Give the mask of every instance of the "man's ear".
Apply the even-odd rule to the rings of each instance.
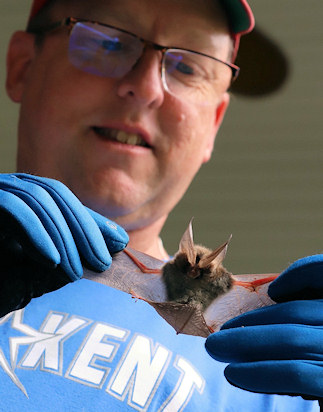
[[[221,101],[216,108],[215,116],[214,131],[213,135],[210,139],[206,148],[205,155],[204,153],[203,163],[205,163],[209,161],[211,157],[214,145],[214,142],[218,131],[222,123],[224,116],[229,105],[230,100],[230,96],[228,92],[225,92]]]
[[[25,83],[29,67],[35,55],[35,42],[34,35],[23,31],[19,31],[14,33],[9,44],[7,56],[7,73],[6,88],[8,96],[15,102],[20,102],[22,98]]]

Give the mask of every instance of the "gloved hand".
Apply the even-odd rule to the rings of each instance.
[[[316,255],[298,260],[284,271],[269,287],[269,294],[272,299],[281,303],[249,312],[231,320],[224,324],[220,332],[210,335],[206,342],[206,349],[213,358],[223,362],[229,363],[225,370],[226,379],[235,386],[254,392],[296,395],[300,395],[307,399],[319,399],[323,397],[323,255]]]
[[[11,311],[25,306],[31,298],[56,289],[69,282],[74,281],[82,277],[83,271],[82,264],[95,271],[102,272],[110,266],[112,260],[110,255],[124,249],[128,241],[128,236],[122,228],[95,212],[85,207],[68,188],[56,180],[24,174],[0,174],[0,317]]]

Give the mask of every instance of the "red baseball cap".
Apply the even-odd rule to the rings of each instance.
[[[250,7],[246,0],[218,0],[224,9],[228,17],[229,22],[231,30],[234,35],[241,35],[249,32],[253,29],[254,25],[254,17]],[[49,0],[33,0],[31,9],[30,18],[34,17],[42,8]]]

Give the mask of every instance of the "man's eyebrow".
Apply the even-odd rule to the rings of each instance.
[[[222,30],[217,33],[215,23],[215,31],[214,33],[218,39],[218,41],[214,40],[214,35],[212,40],[207,34],[200,30],[194,28],[188,32],[177,32],[176,38],[169,38],[169,40],[161,41],[156,40],[156,43],[160,44],[166,47],[173,47],[192,50],[206,54],[215,57],[219,56],[223,49],[223,45],[217,35],[221,36],[227,34]],[[107,6],[102,5],[94,9],[89,7],[84,7],[80,13],[80,16],[72,16],[75,17],[81,17],[88,20],[97,21],[98,23],[107,24],[130,32],[147,40],[155,41],[155,39],[151,39],[146,36],[142,35],[142,29],[143,25],[138,19],[134,19],[133,14],[127,13],[127,11],[121,13],[117,10],[113,9],[107,13]],[[231,46],[230,48],[229,55],[231,54]]]

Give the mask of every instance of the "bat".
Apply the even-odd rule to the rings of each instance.
[[[246,311],[273,304],[267,293],[268,284],[276,278],[279,274],[251,275],[238,275],[234,276],[223,267],[222,263],[226,254],[229,240],[213,251],[203,246],[193,244],[192,219],[180,242],[179,249],[172,260],[166,263],[130,248],[125,249],[114,256],[111,268],[101,274],[95,274],[85,269],[84,277],[100,282],[128,293],[133,297],[148,302],[174,328],[176,332],[206,337],[217,330],[228,320]]]
[[[222,265],[231,236],[228,241],[213,251],[201,245],[195,245],[193,240],[192,219],[187,229],[184,233],[179,245],[179,249],[174,258],[163,266],[161,271],[166,287],[168,300],[180,303],[194,305],[202,311],[206,309],[214,299],[230,290],[234,284],[234,280],[232,276]]]

